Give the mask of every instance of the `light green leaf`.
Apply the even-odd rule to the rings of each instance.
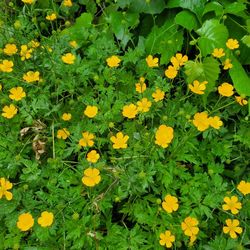
[[[244,35],[246,36],[242,37],[241,41],[245,44],[248,45],[246,46],[250,48],[250,35]]]
[[[237,14],[238,13],[246,9],[246,8],[245,4],[237,2],[233,2],[235,3],[232,3],[228,5],[227,4],[224,10],[225,13]]]
[[[223,12],[223,6],[219,3],[215,1],[216,2],[210,2],[206,4],[203,12],[203,17],[206,13],[211,12],[213,12],[214,11],[216,15],[217,16],[221,16]]]
[[[185,28],[189,30],[190,31],[194,29],[197,29],[198,25],[198,22],[195,15],[191,12],[187,10],[183,10],[176,15],[175,20],[176,24],[180,25]]]
[[[130,0],[131,4],[129,10],[133,11],[134,12],[152,14],[156,14],[160,13],[164,10],[165,6],[165,4],[164,0],[136,0],[138,1]]]

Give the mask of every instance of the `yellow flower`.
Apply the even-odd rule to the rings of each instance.
[[[159,60],[156,56],[154,59],[152,55],[148,55],[146,59],[146,64],[147,62],[148,67],[153,68],[154,67],[158,67],[159,66],[158,62]]]
[[[165,95],[165,94],[162,90],[158,89],[155,89],[157,90],[152,94],[152,98],[153,97],[155,102],[158,102],[164,99]]]
[[[193,246],[193,243],[196,241],[197,237],[196,235],[192,235],[191,237],[190,235],[190,239],[189,246]]]
[[[239,227],[239,220],[235,219],[231,220],[233,219],[228,219],[225,221],[227,226],[225,226],[223,227],[223,231],[225,234],[229,234],[231,238],[235,239],[236,237],[237,239],[237,234],[235,233],[241,234],[243,230],[241,229],[243,228]]]
[[[73,5],[71,0],[64,0],[63,3],[64,6],[67,7],[71,7]]]
[[[31,214],[29,213],[24,213],[22,214],[18,217],[17,226],[21,231],[27,231],[31,228],[32,228],[34,224],[34,220]]]
[[[57,19],[57,15],[54,13],[50,14],[52,15],[47,15],[46,18],[46,20],[53,21]]]
[[[135,118],[138,112],[137,106],[133,104],[128,104],[130,105],[125,105],[123,108],[123,109],[122,113],[124,117],[126,117],[130,119]]]
[[[193,81],[193,85],[189,84],[188,86],[192,92],[200,95],[204,94],[204,90],[206,89],[206,84],[209,82],[205,81],[201,82],[201,84],[198,80],[194,80],[196,81]]]
[[[85,115],[90,118],[94,118],[97,114],[98,112],[98,108],[95,106],[90,106],[88,105],[84,111],[84,115]]]
[[[237,196],[233,196],[230,198],[231,197],[226,197],[225,196],[224,201],[226,204],[223,204],[222,208],[224,209],[222,210],[228,211],[226,210],[231,210],[232,215],[233,214],[237,214],[242,207],[242,206],[241,202],[238,201],[238,197]]]
[[[244,195],[250,194],[250,182],[247,182],[243,180],[238,184],[237,189]]]
[[[88,168],[84,171],[84,175],[82,179],[82,183],[87,186],[90,187],[92,187],[98,184],[101,180],[100,171],[98,169],[94,168]]]
[[[216,116],[212,117],[210,117],[208,118],[209,124],[210,126],[216,129],[219,129],[223,124],[223,123],[220,119],[220,117]]]
[[[46,211],[42,212],[40,217],[38,219],[38,224],[42,226],[43,227],[48,227],[52,225],[54,218],[54,216],[52,212],[51,212]]]
[[[187,218],[186,217],[182,223],[181,222],[181,227],[184,232],[185,235],[192,237],[192,236],[196,236],[198,234],[199,230],[198,225],[199,223],[197,219],[196,218],[188,217]]]
[[[91,162],[92,163],[96,163],[100,157],[100,156],[97,152],[96,150],[91,150],[87,155],[87,161]]]
[[[224,56],[225,56],[225,54],[223,48],[218,48],[220,49],[216,48],[213,50],[213,51],[212,55],[216,58],[220,58]]]
[[[22,2],[27,4],[31,4],[35,1],[33,0],[22,0]]]
[[[24,80],[29,83],[33,82],[41,80],[40,79],[40,73],[37,71],[33,72],[35,71],[28,71],[27,73],[23,75],[23,80]]]
[[[1,92],[3,87],[1,83],[0,85],[0,90]]]
[[[70,135],[70,132],[65,128],[61,129],[60,128],[57,132],[57,138],[60,139],[66,140]]]
[[[79,145],[83,147],[90,146],[91,148],[94,144],[94,140],[93,142],[94,136],[94,134],[90,133],[87,131],[88,132],[83,132],[82,135],[83,139],[82,137],[79,141]]]
[[[177,76],[178,72],[176,68],[175,67],[170,65],[171,66],[167,66],[169,67],[165,70],[165,76],[169,78],[169,79],[173,79]]]
[[[161,233],[160,236],[160,240],[159,242],[161,246],[165,246],[165,244],[167,248],[171,248],[173,244],[173,243],[175,240],[175,236],[171,234],[171,231],[167,230],[166,229],[165,233]]]
[[[9,73],[13,71],[13,68],[11,68],[15,65],[14,64],[12,61],[8,60],[3,60],[1,64],[0,65],[0,71]]]
[[[194,115],[193,123],[196,128],[200,131],[204,131],[209,128],[209,120],[207,112],[203,112],[199,113],[199,112]]]
[[[242,97],[240,96],[235,96],[236,101],[242,106],[249,104],[248,103],[248,101]]]
[[[24,92],[22,87],[14,87],[16,88],[11,88],[9,92],[10,92],[9,98],[13,100],[18,101],[25,97],[26,97],[26,93]]]
[[[165,125],[160,125],[156,132],[155,139],[155,143],[160,146],[164,148],[167,148],[172,140],[174,136],[174,131],[172,127],[169,127]]]
[[[28,45],[33,48],[38,48],[40,45],[41,44],[37,41],[35,40],[31,40],[33,41],[30,41]]]
[[[232,85],[228,83],[225,82],[223,83],[218,87],[218,91],[220,95],[227,97],[229,97],[233,95],[234,94],[234,90],[233,92],[234,88],[233,85]]]
[[[106,62],[108,66],[112,68],[114,67],[118,67],[121,61],[119,57],[114,55],[106,59]]]
[[[3,111],[2,116],[8,119],[10,119],[14,117],[17,113],[18,110],[17,109],[13,104],[8,105],[10,106],[4,106],[2,110]]]
[[[12,200],[13,196],[11,192],[7,190],[13,189],[12,188],[13,184],[9,182],[9,181],[4,178],[0,178],[0,198],[1,200],[4,195],[8,201],[11,200]]]
[[[21,49],[20,54],[22,62],[23,61],[27,59],[31,58],[32,49],[28,49],[28,46],[26,45],[21,45]]]
[[[62,120],[67,121],[71,120],[72,116],[70,113],[63,113],[62,118]]]
[[[224,70],[231,69],[233,66],[230,59],[226,59],[223,63],[224,68],[223,66],[223,68]]]
[[[144,112],[142,113],[148,112],[152,104],[151,101],[150,101],[146,98],[142,98],[141,100],[137,102],[137,106],[138,106],[137,110],[140,112]]]
[[[18,50],[15,44],[6,44],[4,49],[3,50],[3,51],[6,55],[11,56],[17,53]]]
[[[111,142],[115,143],[113,144],[113,148],[115,149],[122,149],[127,148],[127,142],[129,138],[129,136],[125,135],[124,136],[122,132],[119,132],[115,135],[117,136],[113,136],[110,138]]]
[[[178,201],[178,199],[174,196],[172,196],[168,194],[169,195],[166,195],[163,202],[162,201],[162,206],[164,210],[168,213],[172,213],[173,211],[177,211],[179,206]]]
[[[76,59],[75,55],[74,55],[71,53],[67,53],[61,57],[62,61],[67,64],[74,64],[75,59]]]
[[[140,77],[139,82],[135,84],[136,88],[136,91],[139,93],[143,93],[146,89],[145,78],[144,77]]]
[[[175,56],[171,57],[171,59],[170,60],[173,65],[175,69],[179,69],[181,65],[182,67],[185,63],[186,61],[187,63],[188,59],[187,55],[184,55],[184,57],[181,53],[177,53]]]
[[[230,50],[233,50],[239,48],[239,44],[237,40],[235,39],[230,38],[230,39],[227,40],[226,45]]]
[[[74,40],[72,41],[69,42],[69,43],[71,47],[76,48],[77,48],[78,45],[76,41]]]

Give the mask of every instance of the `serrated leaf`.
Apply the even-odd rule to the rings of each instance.
[[[176,24],[177,24],[189,30],[190,31],[194,29],[197,29],[198,25],[198,22],[194,14],[191,12],[187,10],[183,10],[176,15],[175,20]]]
[[[207,20],[200,29],[197,30],[197,33],[201,36],[198,40],[198,44],[201,50],[202,54],[202,56],[206,56],[212,52],[214,48],[222,48],[224,47],[228,37],[228,31],[226,27],[222,24],[220,24],[218,20],[213,19],[211,20]]]

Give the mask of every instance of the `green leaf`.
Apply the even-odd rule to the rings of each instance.
[[[250,81],[249,77],[240,63],[235,57],[232,57],[232,62],[233,66],[229,71],[230,76],[233,82],[235,88],[240,95],[250,96]]]
[[[223,12],[223,7],[220,3],[215,1],[216,2],[210,2],[206,4],[203,12],[203,17],[206,13],[211,12],[213,12],[214,11],[216,15],[217,16],[221,16]]]
[[[130,6],[129,10],[133,11],[134,12],[150,14],[157,14],[161,13],[164,9],[165,8],[165,4],[164,0],[141,0],[133,1],[135,0],[130,0],[131,5]]]
[[[248,45],[246,46],[250,48],[250,35],[244,35],[246,36],[242,37],[241,41],[245,44]]]
[[[225,13],[236,14],[246,9],[246,8],[245,4],[237,2],[234,2],[234,3],[227,5],[226,6],[224,10]]]
[[[228,37],[228,31],[226,27],[222,24],[220,24],[218,20],[214,19],[210,20],[207,20],[203,25],[197,32],[200,36],[199,40],[198,38],[198,43],[202,53],[202,56],[206,56],[212,52],[214,48],[222,48],[224,47]]]
[[[189,30],[190,31],[194,29],[197,29],[198,25],[198,22],[195,15],[191,12],[187,10],[183,10],[176,15],[175,20],[176,24],[177,24]]]

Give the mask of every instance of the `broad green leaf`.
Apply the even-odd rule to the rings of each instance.
[[[176,15],[175,20],[176,24],[180,25],[185,28],[189,30],[190,31],[194,29],[197,29],[198,25],[198,22],[195,15],[191,12],[187,10],[183,10]]]
[[[130,6],[129,10],[130,10],[134,12],[152,14],[156,14],[160,13],[164,10],[165,6],[165,1],[163,0],[141,0],[133,1],[135,0],[130,0]]]
[[[242,3],[236,2],[233,3],[228,5],[227,4],[224,10],[225,14],[226,13],[236,14],[246,9],[246,5]]]
[[[250,35],[244,35],[246,36],[242,37],[241,41],[245,44],[248,45],[246,46],[250,48]]]
[[[204,15],[209,12],[213,12],[214,11],[216,15],[217,16],[221,16],[223,12],[223,7],[219,2],[213,1],[215,2],[210,2],[206,4],[204,9],[203,14]]]
[[[235,88],[240,95],[250,96],[250,81],[249,77],[240,63],[235,57],[232,57],[232,62],[233,66],[229,71],[230,76],[233,82]]]
[[[220,24],[218,20],[214,19],[210,20],[207,20],[203,25],[197,32],[200,36],[199,40],[198,38],[198,43],[202,53],[202,56],[205,56],[211,53],[212,53],[213,49],[216,48],[222,48],[224,47],[228,37],[228,31],[226,27],[222,24]]]

